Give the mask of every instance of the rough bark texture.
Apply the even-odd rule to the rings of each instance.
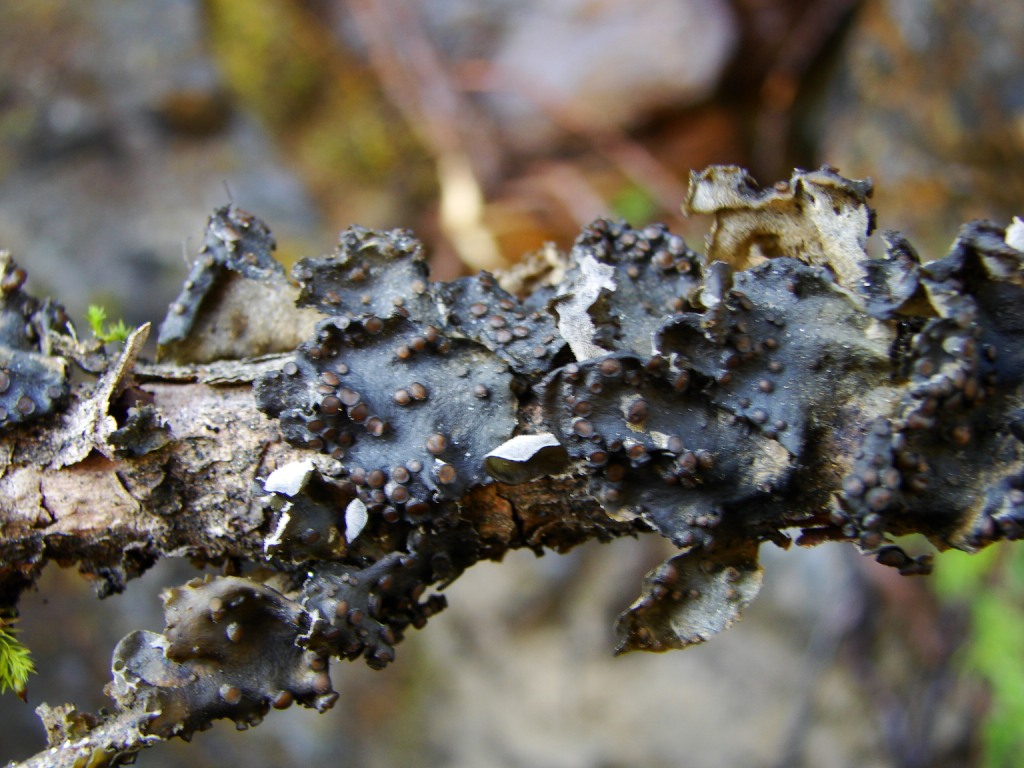
[[[970,223],[948,256],[925,265],[899,235],[886,233],[886,254],[870,261],[864,247],[873,226],[869,186],[822,168],[762,190],[739,168],[713,168],[692,177],[687,210],[716,216],[705,257],[664,229],[598,221],[586,229],[567,256],[535,260],[507,279],[483,274],[446,284],[430,283],[420,247],[408,232],[346,231],[335,254],[299,263],[290,284],[272,258],[273,238],[261,222],[230,206],[212,215],[203,252],[160,332],[161,363],[138,360],[149,327],[136,330],[115,360],[78,339],[57,306],[24,293],[24,275],[4,254],[0,368],[0,605],[10,611],[47,561],[76,562],[106,595],[165,555],[225,564],[225,575],[165,592],[165,633],[133,632],[113,652],[112,713],[95,718],[68,706],[40,708],[53,748],[24,764],[97,765],[121,762],[145,746],[230,718],[243,728],[294,702],[324,710],[334,702],[328,660],[362,658],[378,669],[393,660],[397,643],[445,605],[440,590],[475,562],[521,548],[566,550],[583,541],[654,532],[673,540],[681,552],[646,577],[640,599],[619,618],[619,651],[683,648],[726,628],[759,591],[759,544],[848,540],[907,574],[927,572],[928,561],[906,556],[888,537],[917,531],[941,548],[975,549],[1020,534],[1024,513],[1020,387],[1024,363],[1024,226]],[[73,362],[97,378],[70,383]]]

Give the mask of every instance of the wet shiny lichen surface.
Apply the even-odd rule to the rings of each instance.
[[[566,549],[581,540],[656,531],[681,551],[646,577],[638,600],[618,618],[618,650],[664,650],[697,644],[730,625],[760,589],[759,545],[845,540],[905,574],[926,573],[930,558],[909,556],[892,539],[921,532],[940,548],[974,549],[1024,533],[1024,310],[1024,258],[1019,237],[989,222],[967,224],[948,255],[927,263],[896,233],[884,233],[884,255],[869,259],[866,243],[874,224],[867,182],[847,180],[828,167],[762,189],[740,169],[725,167],[694,174],[686,210],[715,216],[705,256],[658,224],[638,229],[602,218],[585,229],[549,279],[534,275],[532,293],[512,296],[487,272],[445,283],[431,282],[422,247],[410,232],[348,229],[332,254],[302,261],[293,270],[299,305],[320,315],[308,338],[253,384],[256,403],[304,458],[257,476],[254,496],[264,515],[261,555],[271,577],[216,579],[170,593],[164,635],[130,636],[116,654],[114,695],[122,706],[160,709],[147,726],[153,733],[186,735],[219,716],[250,725],[272,706],[293,701],[322,708],[331,703],[327,658],[362,659],[376,669],[392,663],[403,635],[445,607],[440,590],[481,558],[501,558],[510,547]],[[270,230],[251,217],[225,209],[211,219],[212,244],[265,271],[251,279],[281,280],[266,248],[250,260],[218,221],[233,221],[266,247]]]

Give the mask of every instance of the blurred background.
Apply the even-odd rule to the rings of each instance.
[[[980,216],[1002,222],[1024,211],[1024,6],[997,0],[256,0],[1,0],[0,5],[0,242],[29,271],[32,292],[60,297],[82,329],[90,302],[133,324],[161,319],[198,249],[207,214],[230,200],[270,224],[284,262],[329,251],[347,225],[412,228],[427,245],[437,278],[509,265],[549,241],[567,249],[581,227],[598,215],[667,222],[699,250],[708,223],[679,217],[689,171],[717,162],[747,166],[764,185],[789,176],[791,168],[831,163],[847,176],[874,178],[880,227],[903,230],[927,259],[943,256],[961,223]],[[766,586],[743,622],[711,643],[682,653],[611,658],[613,617],[637,596],[642,575],[668,554],[663,542],[629,540],[539,559],[527,552],[473,569],[449,590],[450,608],[400,646],[398,661],[383,673],[344,663],[333,668],[339,704],[323,717],[302,709],[273,714],[252,733],[237,734],[230,725],[139,755],[144,766],[296,765],[611,768],[634,766],[871,766],[1017,766],[1024,742],[1024,554],[998,546],[979,557],[940,556],[933,579],[905,579],[840,545],[786,553],[765,548]],[[33,705],[73,701],[87,711],[102,708],[112,646],[133,628],[162,628],[158,591],[195,575],[189,564],[164,561],[122,594],[99,603],[75,570],[52,567],[22,603],[22,637],[35,652],[41,672],[30,682],[30,707],[8,694],[0,699],[0,760],[25,758],[45,745]]]

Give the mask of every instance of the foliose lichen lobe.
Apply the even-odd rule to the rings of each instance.
[[[545,374],[565,347],[565,341],[560,335],[551,314],[545,311],[530,310],[514,297],[503,290],[492,275],[483,271],[477,275],[445,283],[435,284],[432,289],[450,333],[483,345],[508,365],[515,374],[532,381]]]
[[[226,272],[235,272],[251,279],[263,279],[274,274],[283,274],[283,268],[271,255],[277,244],[264,222],[232,205],[216,209],[208,220],[199,257],[193,264],[179,296],[172,304],[160,329],[159,344],[164,346],[185,340],[196,322],[203,303],[212,292],[217,282]]]
[[[830,165],[812,171],[796,170],[788,181],[780,181],[770,187],[761,187],[744,169],[734,166],[711,166],[703,171],[691,173],[689,194],[683,205],[684,213],[713,214],[716,219],[708,238],[708,262],[721,261],[741,270],[762,260],[782,255],[800,258],[807,265],[827,267],[842,285],[852,286],[862,279],[866,261],[865,243],[875,227],[875,213],[866,202],[874,189],[871,181],[844,178]]]
[[[68,319],[62,306],[50,300],[38,300],[23,290],[27,274],[12,260],[9,251],[0,249],[0,431],[11,426],[44,417],[64,407],[70,393],[69,360],[53,351],[50,334],[67,334]]]
[[[705,382],[704,391],[715,405],[747,423],[750,428],[783,445],[794,456],[800,456],[813,431],[827,421],[832,405],[861,390],[889,368],[890,333],[864,314],[836,284],[833,276],[824,267],[812,267],[790,257],[777,257],[740,272],[721,274],[722,298],[703,313],[692,312],[667,320],[656,332],[656,346],[673,368]]]
[[[216,718],[231,718],[240,729],[258,724],[271,708],[285,708],[295,702],[322,710],[331,706],[338,695],[333,692],[324,655],[301,647],[296,641],[308,624],[308,617],[301,607],[275,590],[247,579],[224,577],[210,580],[197,580],[164,593],[166,626],[163,634],[140,631],[126,636],[115,650],[112,663],[113,679],[107,691],[124,711],[138,708],[149,715],[144,720],[144,732],[163,738],[178,736],[189,738],[194,731],[204,729]]]
[[[324,453],[344,463],[350,479],[369,509],[398,518],[419,518],[436,499],[458,499],[470,486],[485,481],[482,459],[489,449],[505,440],[515,426],[515,402],[511,391],[512,377],[504,363],[480,344],[442,335],[434,325],[423,325],[402,316],[386,319],[373,316],[364,320],[328,319],[319,324],[315,341],[302,345],[295,359],[257,383],[256,392],[260,407],[280,419],[286,440]]]
[[[550,316],[527,309],[485,273],[448,284],[429,283],[421,247],[404,229],[383,233],[355,227],[343,233],[337,254],[298,263],[293,273],[303,286],[300,301],[328,315],[317,324],[315,338],[299,346],[294,359],[255,383],[258,407],[281,420],[283,436],[290,442],[321,452],[343,463],[345,479],[369,514],[393,523],[426,521],[449,500],[459,499],[472,487],[488,482],[484,455],[510,438],[517,426],[519,398],[558,355],[563,345]]]
[[[871,307],[881,315],[898,317],[907,341],[897,351],[895,363],[906,385],[894,414],[869,426],[855,470],[844,479],[837,518],[868,547],[880,545],[889,520],[901,521],[906,527],[926,521],[936,543],[972,551],[1000,538],[1017,539],[1024,533],[1024,470],[1020,423],[1021,384],[1024,379],[1024,320],[1020,308],[1024,293],[1024,254],[1009,243],[1007,231],[986,221],[965,225],[948,256],[924,265],[901,243],[886,267],[885,282],[904,287],[880,309]],[[914,572],[916,566],[887,551],[887,559],[902,570]],[[868,295],[877,296],[879,291],[867,286]]]
[[[670,233],[664,225],[654,224],[638,229],[608,219],[598,219],[583,230],[569,254],[570,265],[552,308],[564,322],[563,299],[588,290],[587,261],[591,261],[605,268],[608,280],[586,309],[594,329],[590,342],[601,351],[587,357],[615,351],[630,352],[643,357],[651,355],[654,335],[664,318],[691,309],[698,300],[697,295],[703,283],[703,260],[677,235]]]
[[[759,593],[763,575],[753,548],[748,547],[746,552],[734,552],[705,554],[699,558],[682,555],[671,558],[644,577],[641,597],[619,617],[616,627],[618,637],[617,654],[632,650],[661,651],[680,649],[703,642],[732,625],[739,617],[740,613]]]
[[[336,250],[327,256],[302,259],[293,270],[293,277],[301,286],[298,304],[305,307],[314,307],[324,314],[354,319],[374,316],[385,318],[400,313],[407,302],[414,302],[426,292],[429,273],[422,244],[407,230],[400,229],[384,232],[353,226],[342,232]]]
[[[251,357],[290,350],[307,335],[312,325],[312,315],[295,306],[298,291],[286,278],[284,268],[273,256],[276,242],[268,227],[260,219],[232,205],[215,209],[207,222],[202,245],[179,296],[171,305],[159,331],[158,352],[160,359],[182,363],[202,363]]]

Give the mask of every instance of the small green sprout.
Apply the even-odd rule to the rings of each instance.
[[[124,342],[133,330],[124,323],[123,319],[119,319],[116,323],[106,325],[107,315],[106,310],[100,305],[90,305],[87,311],[87,319],[94,335],[101,343]]]
[[[26,684],[29,676],[35,672],[35,665],[28,648],[19,642],[15,637],[16,631],[12,628],[13,620],[0,618],[0,695],[10,689],[24,701],[26,697]]]

